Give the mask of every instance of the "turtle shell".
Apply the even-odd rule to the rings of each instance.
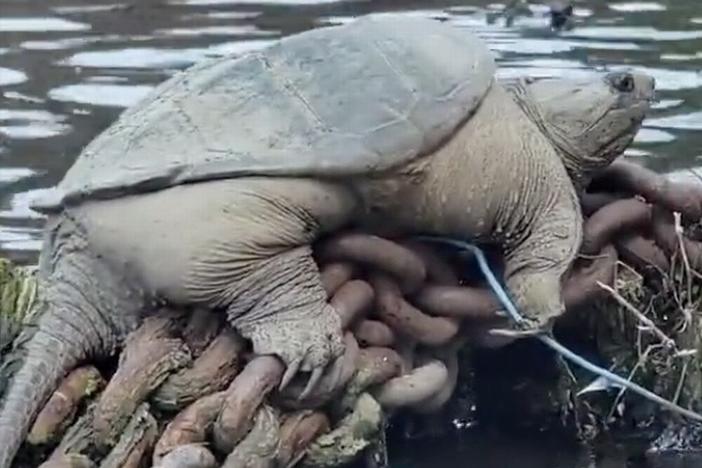
[[[484,43],[467,31],[435,20],[400,15],[365,16],[344,25],[318,28],[280,39],[264,49],[233,57],[223,57],[199,63],[164,82],[87,145],[57,187],[32,206],[39,211],[51,211],[86,199],[113,198],[190,182],[254,175],[328,177],[356,176],[387,170],[432,151],[472,114],[492,84],[496,61]]]

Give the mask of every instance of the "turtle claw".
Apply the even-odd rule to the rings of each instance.
[[[323,375],[323,368],[317,366],[312,372],[309,380],[306,386],[300,395],[299,394],[298,400],[305,400],[317,386]]]
[[[239,326],[241,335],[253,342],[253,352],[257,355],[274,355],[282,361],[286,368],[278,386],[278,392],[282,392],[294,382],[302,380],[300,374],[310,373],[309,392],[319,383],[324,370],[339,356],[344,354],[344,345],[339,316],[332,310],[322,310],[318,317],[309,315],[296,313],[285,316],[278,315],[268,320],[260,320],[251,324],[243,324]]]
[[[338,358],[333,365],[332,374],[332,387],[336,388],[341,380],[345,365],[345,356],[343,355]]]
[[[283,391],[293,379],[297,373],[302,363],[302,359],[296,359],[288,365],[279,385],[279,391]]]

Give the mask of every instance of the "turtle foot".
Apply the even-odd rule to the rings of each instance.
[[[250,330],[242,330],[242,335],[246,336],[252,340],[254,353],[258,355],[275,355],[281,359],[286,366],[286,370],[281,380],[279,388],[282,392],[299,372],[309,372],[310,376],[308,382],[300,396],[301,400],[312,392],[321,379],[329,365],[334,363],[344,352],[343,337],[339,317],[332,311],[323,310],[321,314],[311,317],[307,315],[300,319],[285,317],[271,317],[251,325]]]

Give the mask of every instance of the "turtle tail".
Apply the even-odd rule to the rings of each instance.
[[[39,305],[47,307],[40,319],[36,330],[21,351],[22,364],[12,379],[7,391],[0,414],[0,468],[9,468],[38,412],[66,374],[82,361],[90,356],[97,348],[101,347],[102,337],[98,335],[97,330],[104,329],[106,324],[98,324],[100,315],[90,317],[76,309],[56,305],[41,300]]]
[[[9,468],[39,410],[67,372],[87,356],[84,337],[76,330],[83,325],[64,311],[47,311],[49,315],[48,320],[43,320],[24,350],[23,364],[14,377],[8,389],[0,415],[0,467]]]
[[[86,251],[64,242],[57,246],[50,240],[40,264],[38,299],[34,306],[42,308],[37,311],[36,325],[23,330],[23,334],[16,341],[17,356],[22,363],[8,384],[0,412],[0,468],[10,468],[39,411],[68,372],[86,360],[106,355],[115,350],[127,330],[127,317],[118,313],[110,313],[126,305],[119,294],[110,293],[120,290],[105,266],[97,261]],[[74,230],[68,238],[74,240],[78,236]]]

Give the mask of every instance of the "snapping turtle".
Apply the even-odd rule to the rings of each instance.
[[[485,45],[469,33],[429,19],[389,16],[362,18],[346,25],[316,29],[285,38],[267,48],[236,58],[223,58],[199,64],[161,84],[150,96],[128,111],[86,147],[52,195],[34,206],[48,215],[39,267],[43,314],[33,337],[24,345],[25,361],[13,379],[0,412],[0,468],[8,468],[35,415],[67,370],[88,358],[110,354],[149,311],[159,304],[223,310],[232,326],[252,341],[255,353],[278,355],[287,366],[281,387],[300,371],[310,372],[307,391],[343,352],[339,319],[326,300],[310,245],[321,236],[349,224],[376,233],[388,227],[399,234],[419,233],[468,238],[497,243],[506,252],[506,281],[532,330],[546,330],[563,309],[559,281],[576,254],[581,238],[581,216],[575,189],[566,169],[576,158],[605,165],[636,134],[653,92],[653,81],[646,76],[621,73],[593,77],[590,81],[518,82],[510,93],[494,79],[495,61]]]

